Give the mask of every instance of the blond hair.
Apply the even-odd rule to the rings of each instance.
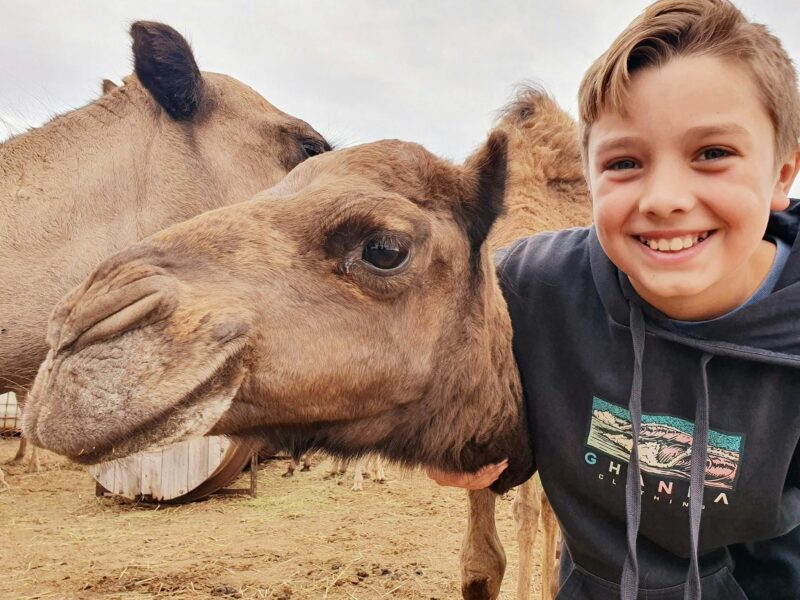
[[[658,0],[648,7],[617,37],[608,50],[595,61],[584,76],[579,89],[579,118],[584,160],[591,127],[602,111],[608,110],[625,115],[625,101],[633,73],[643,69],[662,66],[675,57],[701,55],[730,59],[744,66],[752,76],[774,128],[776,161],[786,157],[797,149],[800,136],[800,97],[797,74],[792,62],[779,41],[764,25],[750,22],[729,0]]]

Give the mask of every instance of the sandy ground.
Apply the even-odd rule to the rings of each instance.
[[[43,471],[28,475],[23,467],[3,465],[16,452],[16,439],[1,439],[0,462],[12,489],[0,492],[0,598],[234,598],[371,600],[389,598],[434,600],[460,598],[458,552],[466,516],[464,492],[437,486],[420,473],[404,473],[389,467],[386,485],[365,480],[364,492],[351,492],[352,473],[336,480],[324,480],[328,460],[317,458],[313,470],[282,479],[288,460],[273,460],[259,466],[257,496],[217,496],[201,502],[178,506],[139,504],[111,497],[95,498],[94,480],[79,467],[49,453],[43,453]],[[498,502],[498,526],[509,561],[501,598],[513,599],[517,553],[511,516],[511,494]],[[247,475],[233,486],[247,486]]]

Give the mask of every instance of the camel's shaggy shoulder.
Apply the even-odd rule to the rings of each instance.
[[[550,231],[589,224],[591,220],[591,202],[582,166],[577,127],[573,119],[556,104],[555,100],[540,88],[532,86],[523,86],[518,91],[514,99],[499,112],[496,130],[506,132],[509,140],[509,160],[505,215],[496,224],[490,238],[493,248],[503,247],[520,238],[543,231]]]

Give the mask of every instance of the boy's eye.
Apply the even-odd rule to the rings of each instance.
[[[730,155],[731,153],[729,151],[722,148],[713,147],[704,150],[700,152],[698,156],[700,160],[716,160]]]
[[[609,170],[623,170],[634,169],[638,167],[638,164],[632,159],[622,159],[609,163],[606,168]]]

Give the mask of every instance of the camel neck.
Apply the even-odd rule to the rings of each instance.
[[[86,156],[100,153],[112,156],[118,153],[124,139],[127,144],[143,133],[141,112],[153,111],[152,102],[147,101],[146,93],[137,82],[133,81],[86,105],[58,116],[43,126],[13,138],[0,145],[0,167],[5,175],[12,177],[17,172],[22,179],[31,179],[33,171],[42,170],[54,171],[61,169],[66,173],[78,174]],[[140,125],[133,127],[134,121]]]

